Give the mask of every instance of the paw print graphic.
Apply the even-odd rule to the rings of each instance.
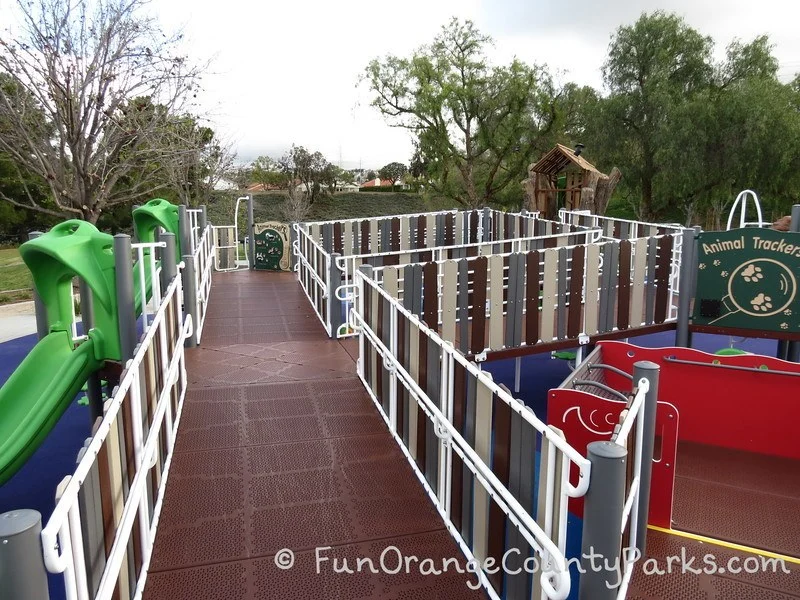
[[[728,271],[722,271],[721,274],[722,277],[728,277],[729,273]]]
[[[791,309],[787,309],[782,313],[786,316],[790,316],[793,314]]]
[[[720,260],[714,260],[713,263],[714,266],[719,266],[720,264]]]
[[[771,297],[766,296],[762,293],[760,293],[751,300],[751,304],[754,311],[759,312],[766,312],[772,308]]]
[[[704,270],[706,267],[705,263],[700,263],[698,266],[699,269]]]
[[[756,282],[763,279],[763,275],[761,267],[756,266],[752,264],[745,268],[742,272],[742,276],[746,282]]]
[[[788,323],[784,322],[780,324],[781,329],[788,329],[789,326]]]

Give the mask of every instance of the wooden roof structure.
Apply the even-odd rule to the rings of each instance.
[[[549,175],[555,175],[563,170],[571,164],[575,165],[583,171],[588,171],[602,175],[596,167],[587,161],[581,156],[575,154],[575,151],[561,144],[556,144],[556,146],[545,154],[541,159],[530,168],[531,172]]]

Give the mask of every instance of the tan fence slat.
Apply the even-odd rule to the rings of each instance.
[[[490,308],[489,331],[489,347],[493,350],[502,349],[504,340],[503,338],[504,330],[503,305],[503,273],[504,261],[502,256],[498,255],[491,255],[489,258],[489,281],[490,289],[489,294]]]
[[[599,273],[600,247],[596,244],[589,244],[586,248],[586,283],[584,293],[584,333],[592,335],[598,332],[598,327]]]
[[[492,426],[492,403],[493,393],[482,382],[477,381],[475,428],[475,451],[484,463],[490,465]],[[476,479],[474,484],[473,519],[473,552],[476,558],[482,561],[487,557],[488,545],[488,526],[489,496],[487,490]]]
[[[369,232],[370,238],[369,243],[370,253],[374,254],[381,252],[379,236],[378,235],[378,224],[377,220],[373,220],[369,222]]]
[[[398,294],[398,271],[396,267],[385,267],[383,270],[383,286],[386,292],[392,297],[396,298]]]
[[[410,219],[406,216],[401,216],[400,243],[400,250],[407,250],[411,248],[411,240]]]
[[[557,286],[558,251],[553,249],[543,251],[544,257],[544,266],[541,329],[540,337],[543,343],[552,341],[554,336],[554,325],[557,296],[556,292]]]

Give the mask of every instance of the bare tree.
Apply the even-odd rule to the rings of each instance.
[[[171,124],[168,129],[170,133],[169,138],[162,143],[168,149],[170,155],[161,159],[162,178],[178,195],[181,202],[189,206],[196,206],[210,200],[210,195],[218,183],[232,168],[236,156],[231,142],[219,139],[211,128],[199,125],[196,117],[188,115]]]
[[[104,208],[142,198],[163,187],[163,166],[176,154],[165,128],[174,114],[186,114],[186,104],[196,93],[199,69],[177,52],[181,36],[166,36],[155,21],[141,13],[146,0],[17,0],[22,25],[18,31],[6,32],[0,40],[0,69],[12,77],[13,85],[0,86],[0,122],[4,123],[0,146],[22,170],[42,176],[49,186],[55,208],[48,208],[29,196],[27,202],[5,197],[13,204],[60,216],[73,215],[95,223]],[[45,117],[42,121],[30,117],[36,110]]]

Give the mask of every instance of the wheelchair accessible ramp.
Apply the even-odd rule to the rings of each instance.
[[[244,271],[216,274],[201,347],[187,352],[187,367],[190,384],[183,410],[167,489],[144,594],[146,600],[212,599],[440,599],[485,598],[483,591],[473,591],[475,576],[457,572],[450,562],[449,572],[434,576],[407,557],[429,558],[439,570],[447,557],[467,563],[354,372],[355,343],[329,340],[293,275]],[[396,570],[399,554],[411,564],[395,574],[381,572],[381,554],[388,571]]]

